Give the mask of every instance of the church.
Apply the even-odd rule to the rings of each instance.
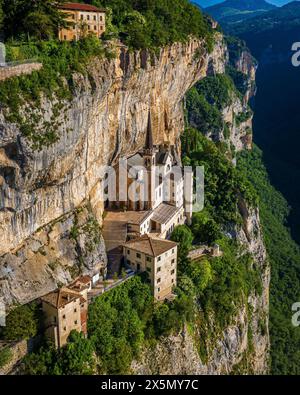
[[[122,209],[128,212],[141,212],[134,221],[130,220],[130,214],[128,225],[128,237],[131,238],[141,236],[147,234],[151,234],[163,238],[169,238],[176,226],[181,225],[190,220],[191,216],[191,209],[187,210],[184,200],[184,181],[182,165],[174,146],[168,144],[160,145],[154,145],[152,129],[151,116],[149,111],[146,139],[144,148],[123,162],[121,160],[116,170],[117,180],[127,179],[125,194],[121,192],[119,186],[117,186],[117,198],[115,202],[110,202],[109,207],[115,209]]]

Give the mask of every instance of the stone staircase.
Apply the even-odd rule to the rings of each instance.
[[[108,278],[111,278],[115,273],[119,274],[123,256],[123,252],[122,245],[126,242],[127,236],[127,221],[119,218],[118,213],[108,212],[107,216],[104,221],[103,232],[108,259]]]

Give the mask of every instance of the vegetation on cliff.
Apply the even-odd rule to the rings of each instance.
[[[206,39],[211,47],[212,31],[211,27],[199,8],[193,5],[187,0],[138,0],[84,0],[79,2],[92,4],[107,9],[107,24],[106,37],[120,37],[130,48],[158,48],[175,42],[186,41],[192,36]],[[0,7],[3,17],[3,28],[6,39],[14,38],[23,39],[51,39],[56,38],[59,27],[67,25],[62,13],[56,6],[65,2],[64,0],[38,0],[31,2],[24,0],[2,0]]]
[[[80,73],[89,77],[92,88],[94,84],[93,79],[88,74],[87,64],[92,56],[113,58],[114,53],[108,50],[103,41],[112,37],[118,37],[132,49],[146,48],[152,50],[179,41],[187,41],[191,35],[204,39],[208,48],[212,49],[212,29],[198,8],[190,4],[187,0],[165,1],[156,0],[151,2],[145,1],[129,1],[117,0],[106,2],[92,1],[96,6],[108,7],[107,20],[107,30],[102,41],[95,37],[84,38],[77,42],[59,42],[56,37],[59,26],[65,25],[62,14],[57,8],[57,4],[64,2],[51,0],[30,2],[23,0],[3,1],[0,9],[3,13],[3,26],[6,42],[7,61],[19,61],[34,60],[43,64],[43,68],[28,75],[13,78],[0,82],[0,101],[7,121],[18,124],[23,135],[31,141],[33,149],[39,150],[56,142],[59,138],[57,130],[60,125],[57,117],[66,101],[72,99],[75,87],[74,74]],[[45,96],[54,101],[53,114],[50,121],[39,123],[43,116],[40,112],[41,99]]]
[[[65,100],[71,100],[74,93],[74,73],[80,73],[88,76],[87,65],[91,56],[113,56],[110,52],[104,49],[101,41],[93,37],[88,37],[77,42],[67,43],[59,43],[55,40],[23,43],[19,44],[12,43],[7,46],[7,60],[14,61],[22,61],[28,59],[35,59],[43,64],[42,69],[31,74],[5,80],[0,83],[0,102],[3,107],[4,114],[7,121],[18,124],[22,134],[30,140],[34,149],[41,149],[50,145],[58,140],[57,129],[59,125],[57,118]],[[47,97],[53,100],[52,116],[50,122],[42,122],[41,103],[43,96]]]
[[[178,296],[174,302],[154,303],[150,288],[145,278],[136,277],[99,297],[89,307],[88,334],[87,339],[78,334],[70,334],[67,346],[60,350],[56,350],[48,343],[44,344],[38,352],[28,355],[24,360],[24,371],[28,374],[89,374],[93,372],[102,373],[118,374],[130,372],[130,366],[133,358],[138,358],[143,346],[153,344],[162,336],[166,336],[174,332],[178,333],[182,329],[184,322],[192,320],[193,302],[190,296],[179,289],[177,290]]]
[[[257,202],[257,195],[254,189],[244,176],[232,165],[223,149],[222,145],[216,144],[204,137],[198,129],[188,128],[183,135],[182,140],[182,147],[184,156],[183,160],[185,165],[200,166],[204,166],[205,186],[205,209],[216,222],[220,224],[225,224],[229,222],[237,223],[241,223],[241,217],[237,209],[239,199],[244,198],[250,205],[255,206]]]
[[[294,242],[286,225],[286,221],[289,211],[288,204],[284,198],[270,183],[267,171],[263,162],[263,154],[256,146],[252,152],[244,152],[239,156],[238,167],[252,183],[256,190],[259,196],[259,204],[264,236],[265,241],[271,265],[270,309],[271,362],[271,370],[273,374],[296,375],[300,374],[299,362],[300,334],[299,328],[293,327],[291,320],[292,315],[291,306],[300,299],[300,247]]]
[[[197,83],[187,94],[187,120],[188,124],[195,128],[205,135],[217,142],[222,140],[228,143],[230,135],[229,125],[224,121],[223,111],[231,105],[236,100],[242,101],[242,97],[246,92],[248,88],[248,79],[246,75],[237,71],[233,66],[228,66],[227,70],[227,74],[208,77]],[[248,120],[252,116],[252,112],[249,107],[247,110],[235,115],[235,121],[237,125]]]
[[[112,9],[112,24],[116,27],[118,32],[129,47],[136,48],[155,48],[167,45],[174,42],[187,41],[190,35],[207,39],[211,48],[212,40],[211,29],[200,9],[192,4],[187,0],[156,0],[152,1],[146,0],[93,0],[92,4],[99,5]]]

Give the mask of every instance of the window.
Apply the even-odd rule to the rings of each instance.
[[[127,264],[130,265],[131,265],[131,261],[127,259]]]
[[[88,14],[87,16],[87,20],[90,20],[90,16]]]
[[[80,18],[82,21],[84,18],[82,14]]]
[[[66,319],[66,315],[63,315],[63,319]]]
[[[147,267],[147,272],[151,273],[151,268],[149,267]]]
[[[96,15],[94,15],[94,21],[98,20],[97,19]]]
[[[74,308],[74,313],[77,313],[77,308]]]
[[[62,328],[65,330],[63,331],[66,331],[66,327]]]
[[[157,269],[157,273],[161,272],[161,267],[158,267]]]
[[[157,288],[157,292],[160,292],[162,290],[159,288]]]
[[[64,36],[64,40],[67,40],[67,36],[65,34]]]
[[[172,259],[171,263],[174,264],[175,263],[175,259]]]
[[[174,283],[174,279],[172,279],[172,283]]]
[[[88,25],[88,30],[90,30],[90,25]]]
[[[140,264],[137,264],[137,270],[138,272],[142,269],[141,268]]]
[[[151,257],[146,257],[146,261],[148,262],[152,262],[152,261]]]
[[[76,320],[75,319],[74,324],[77,325],[78,321]]]
[[[161,278],[158,278],[157,280],[157,284],[161,283]]]
[[[175,250],[176,249],[172,249],[172,254],[174,254]]]
[[[141,254],[140,253],[136,253],[136,256],[137,258],[141,258]]]
[[[130,250],[127,250],[127,255],[130,255]]]
[[[95,24],[94,28],[95,32],[97,30],[97,26]]]
[[[174,268],[171,272],[171,276],[172,275],[175,273],[175,269]]]
[[[161,257],[158,257],[158,262],[162,261],[161,260]]]
[[[100,16],[100,20],[102,23],[103,20],[103,16]]]

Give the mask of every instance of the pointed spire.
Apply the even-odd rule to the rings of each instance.
[[[149,109],[148,119],[147,132],[145,145],[145,149],[149,150],[153,150],[154,147],[153,142],[152,126],[151,119],[151,113]]]

